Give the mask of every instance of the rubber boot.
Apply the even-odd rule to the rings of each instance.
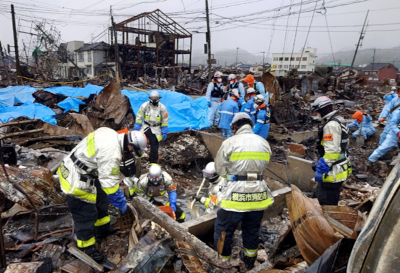
[[[119,230],[117,229],[113,229],[110,224],[111,223],[108,223],[104,225],[99,227],[95,227],[95,230],[96,238],[101,239],[113,234],[114,234]]]
[[[91,257],[95,262],[100,263],[103,261],[104,257],[100,253],[96,251],[95,246],[96,245],[94,245],[84,248],[81,249],[84,253]]]
[[[257,257],[249,257],[245,255],[243,250],[241,250],[240,253],[240,257],[243,262],[244,262],[246,269],[251,270],[253,268]]]

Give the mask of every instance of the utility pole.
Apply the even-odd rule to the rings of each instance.
[[[368,16],[369,12],[369,11],[368,9],[365,19],[362,29],[362,30],[360,34],[359,40],[357,44],[356,48],[351,65],[351,69],[353,69],[354,64],[357,53],[360,45],[363,39],[365,34],[364,31]]]
[[[374,75],[375,77],[374,73],[374,69],[375,55],[376,49],[374,49],[373,58],[373,60],[371,70],[371,74],[372,82],[374,79]]]
[[[21,81],[21,78],[17,76],[21,76],[20,65],[19,59],[18,44],[18,39],[17,35],[15,17],[14,6],[15,5],[11,4],[12,23],[13,27],[14,41],[15,57],[16,61],[17,82],[18,83],[22,82]]]
[[[206,40],[208,47],[208,81],[211,82],[211,37],[210,30],[209,15],[208,0],[205,0],[206,14],[207,27]]]
[[[2,60],[4,67],[4,68],[6,75],[8,84],[10,85],[11,83],[8,72],[8,68],[5,61],[4,54],[1,42],[0,40],[0,52]]]
[[[119,55],[117,39],[117,34],[115,26],[115,24],[112,13],[112,9],[110,5],[110,11],[112,26],[114,37],[115,58],[116,76],[117,83],[120,84],[120,77],[119,60]]]
[[[263,55],[263,70],[264,68],[265,63],[264,60],[264,55],[266,52],[264,51],[262,52],[261,52]]]
[[[237,47],[236,60],[236,65],[238,65],[238,49],[240,48]]]

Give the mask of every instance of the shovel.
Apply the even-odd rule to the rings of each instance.
[[[359,135],[356,136],[356,142],[357,146],[361,146],[364,145],[364,136],[362,134],[362,121],[361,124],[360,131]]]
[[[189,198],[187,206],[189,210],[190,211],[197,217],[199,217],[199,212],[197,207],[195,206],[194,205],[196,201],[196,199],[195,199],[199,194],[204,184],[205,180],[205,178],[203,178],[203,180],[199,188],[195,197],[192,201]]]

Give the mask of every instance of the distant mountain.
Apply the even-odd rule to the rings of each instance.
[[[223,66],[227,65],[228,66],[236,62],[236,53],[237,53],[236,49],[228,49],[226,50],[213,52],[214,58],[216,58],[218,64]],[[262,55],[256,55],[252,54],[245,50],[239,48],[238,53],[238,62],[245,64],[261,64],[263,60],[262,59]],[[206,64],[207,55],[200,51],[194,51],[192,58],[192,64],[195,65],[202,64]],[[264,60],[267,62],[267,59]]]
[[[394,64],[398,68],[400,68],[400,46],[396,47],[383,49],[376,48],[375,57],[375,63],[390,63]],[[355,66],[369,64],[373,62],[374,49],[362,49],[358,51],[355,61]],[[347,51],[341,51],[334,53],[335,61],[337,63],[347,64],[351,64],[354,54],[354,50],[349,50]],[[322,54],[317,60],[317,64],[332,63],[334,62],[331,54]]]

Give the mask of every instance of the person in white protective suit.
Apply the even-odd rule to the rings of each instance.
[[[127,134],[119,134],[115,131],[109,128],[102,127],[91,133],[80,142],[63,160],[57,171],[62,191],[66,194],[66,201],[73,218],[77,239],[77,246],[84,252],[99,263],[104,258],[95,248],[95,237],[102,238],[114,232],[110,225],[110,216],[108,212],[108,206],[109,202],[116,207],[120,209],[123,215],[127,209],[126,200],[119,186],[121,172],[129,176],[133,176],[136,158],[141,157],[146,150],[147,140],[145,136],[142,132],[134,131]]]
[[[339,201],[341,184],[346,181],[351,172],[351,163],[348,156],[349,134],[349,129],[344,119],[337,112],[333,110],[333,104],[332,100],[325,96],[321,96],[314,101],[311,105],[312,111],[318,113],[324,122],[318,133],[317,148],[319,159],[317,164],[313,164],[313,168],[315,172],[315,181],[318,183],[316,191],[316,195],[320,205],[337,205]]]
[[[217,173],[227,179],[227,187],[219,194],[218,205],[220,208],[217,212],[217,217],[214,228],[214,249],[217,249],[218,241],[222,236],[222,232],[225,232],[225,241],[221,256],[226,259],[230,258],[232,250],[233,236],[238,224],[242,222],[242,227],[243,249],[240,253],[240,257],[244,262],[247,269],[253,268],[257,256],[259,239],[259,232],[264,210],[268,208],[273,202],[273,198],[270,190],[267,184],[264,180],[263,173],[270,159],[271,151],[270,147],[267,141],[261,137],[253,133],[253,122],[249,115],[245,113],[237,113],[232,121],[231,128],[235,135],[223,142],[215,158],[215,166]]]
[[[167,138],[169,117],[166,107],[160,101],[161,97],[158,91],[151,91],[148,102],[143,103],[137,113],[134,128],[134,130],[139,130],[144,132],[150,144],[150,150],[149,161],[151,165],[158,164],[158,158],[159,142],[163,140],[164,142]]]
[[[218,203],[219,193],[225,189],[227,183],[226,179],[218,175],[215,169],[215,162],[209,162],[203,170],[203,177],[209,181],[208,195],[207,197],[201,194],[195,199],[206,207],[205,214],[209,214],[213,211],[218,208]]]

